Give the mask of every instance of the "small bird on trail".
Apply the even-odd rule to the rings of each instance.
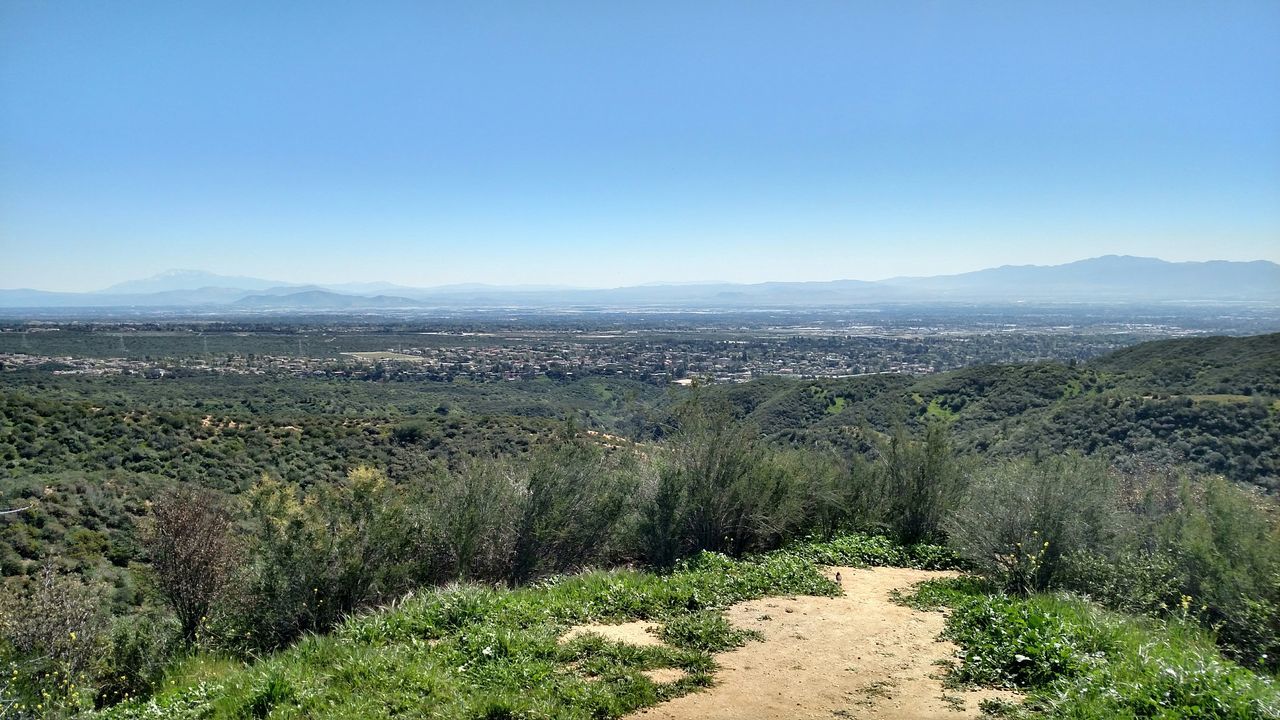
[[[837,571],[837,572],[835,576],[835,580],[838,584],[841,583],[841,573]]]

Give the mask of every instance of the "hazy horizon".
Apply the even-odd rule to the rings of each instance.
[[[843,277],[790,281],[769,280],[740,282],[717,279],[704,279],[689,281],[669,281],[659,280],[623,285],[597,285],[541,283],[504,284],[462,280],[457,282],[428,285],[406,285],[375,278],[348,278],[332,281],[315,281],[304,279],[259,276],[250,271],[239,271],[229,274],[215,273],[197,268],[173,268],[147,276],[136,276],[108,286],[97,286],[58,291],[76,294],[110,293],[115,294],[144,294],[163,291],[138,287],[156,281],[164,285],[180,286],[164,282],[173,278],[194,275],[197,279],[179,285],[184,289],[219,288],[247,290],[298,287],[300,291],[315,288],[325,288],[352,295],[394,294],[398,288],[405,291],[458,288],[467,288],[526,291],[535,292],[620,290],[630,288],[677,287],[728,285],[748,286],[775,283],[818,283],[845,282],[882,283],[887,281],[930,280],[983,271],[1032,268],[1051,269],[1081,263],[1091,263],[1110,259],[1202,264],[1223,263],[1268,263],[1278,265],[1272,261],[1260,259],[1237,261],[1214,259],[1202,261],[1171,261],[1152,257],[1107,255],[1074,260],[1054,265],[1026,264],[1009,264],[930,276],[916,275],[903,275],[880,278],[855,278]],[[0,292],[32,290],[49,293],[48,288],[18,288],[0,288]],[[1114,272],[1114,268],[1102,272]]]
[[[0,288],[91,291],[179,267],[313,284],[384,281],[409,287],[470,283],[613,287],[653,283],[866,280],[959,273],[1004,265],[1052,265],[1111,253],[1185,260],[1280,260],[1280,60],[1280,4],[1266,2],[1158,7],[1141,4],[948,6],[924,1],[887,6],[664,4],[627,8],[561,3],[536,8],[480,3],[274,6],[202,3],[54,4],[16,0],[0,8]]]

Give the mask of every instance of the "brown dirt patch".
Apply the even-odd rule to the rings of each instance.
[[[565,643],[585,634],[593,634],[601,636],[607,640],[641,646],[661,645],[663,643],[656,634],[660,629],[659,625],[643,621],[636,621],[627,623],[610,625],[604,624],[592,624],[577,626],[571,629],[560,637],[560,642]]]
[[[685,671],[679,668],[660,668],[641,672],[653,682],[659,684],[663,684],[677,682],[685,677]]]
[[[722,668],[716,674],[717,685],[708,691],[687,695],[638,713],[651,719],[690,720],[738,719],[787,720],[836,717],[899,720],[913,720],[977,718],[979,700],[990,697],[1013,698],[1013,694],[994,691],[964,692],[942,688],[944,669],[935,663],[954,658],[955,645],[937,640],[946,620],[942,613],[919,612],[894,603],[889,596],[894,589],[904,591],[925,580],[954,574],[895,568],[832,568],[841,573],[845,595],[835,598],[798,597],[761,599],[732,606],[727,615],[736,626],[758,630],[765,638],[716,657]]]

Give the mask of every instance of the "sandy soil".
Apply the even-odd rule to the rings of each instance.
[[[643,621],[636,621],[627,623],[610,625],[606,624],[593,624],[577,626],[571,629],[559,638],[561,643],[566,643],[581,635],[590,634],[598,635],[610,641],[621,642],[639,646],[662,645],[661,641],[656,633],[661,629],[659,625]]]
[[[895,720],[954,719],[979,717],[978,702],[985,697],[1013,698],[1012,694],[995,691],[963,692],[943,689],[941,678],[946,670],[935,663],[954,657],[955,645],[936,640],[944,625],[943,614],[916,611],[891,602],[890,591],[906,590],[919,581],[948,575],[944,573],[892,568],[831,568],[841,573],[845,595],[837,598],[770,598],[738,604],[728,611],[734,625],[759,630],[766,639],[718,656],[717,686],[640,712],[647,719],[697,720],[732,719],[871,718]]]

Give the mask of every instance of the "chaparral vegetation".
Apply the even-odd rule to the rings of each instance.
[[[964,571],[900,598],[918,608],[948,608],[946,635],[961,648],[946,682],[1019,689],[1022,702],[987,702],[989,713],[1033,717],[1280,717],[1280,531],[1275,494],[1280,482],[1280,335],[1148,343],[1085,362],[989,365],[918,377],[895,375],[662,387],[625,378],[543,378],[499,384],[285,376],[89,376],[22,367],[0,374],[0,504],[12,511],[0,517],[0,717],[615,717],[715,684],[718,653],[759,639],[722,614],[733,603],[769,595],[837,595],[822,568],[885,565]],[[645,620],[659,626],[662,644],[635,646],[590,634],[561,638],[574,625]],[[653,679],[659,669],[679,669],[675,681]]]

